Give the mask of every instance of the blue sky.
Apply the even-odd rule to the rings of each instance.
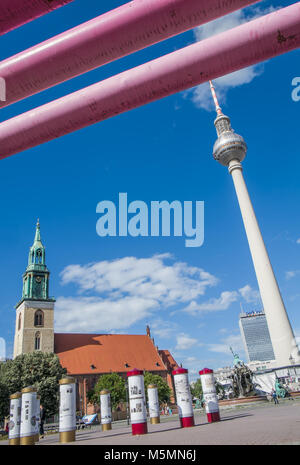
[[[148,324],[159,348],[171,350],[178,362],[189,368],[192,376],[205,366],[216,368],[232,364],[230,345],[244,357],[238,325],[241,304],[245,311],[261,308],[256,279],[232,181],[226,169],[213,160],[212,149],[216,136],[213,123],[215,116],[206,84],[189,91],[166,98],[1,161],[0,179],[1,203],[0,252],[1,263],[0,336],[6,340],[8,356],[12,355],[15,315],[14,307],[21,297],[22,274],[26,269],[28,250],[33,241],[36,218],[40,218],[42,239],[46,248],[46,261],[51,272],[50,293],[57,299],[55,323],[57,331],[84,332],[117,332],[143,335]],[[292,100],[292,79],[299,75],[299,51],[295,51],[215,82],[223,112],[231,117],[233,127],[248,143],[248,155],[244,162],[244,174],[293,328],[300,336],[300,267],[299,262],[300,248],[299,117],[300,103]],[[117,202],[119,192],[127,192],[129,201],[142,200],[149,205],[152,200],[205,201],[205,241],[201,248],[186,248],[181,237],[99,237],[96,232],[96,206],[102,199]],[[1,110],[1,121],[110,76],[263,14],[295,2],[265,1],[205,26],[178,36],[105,66]],[[124,3],[116,0],[103,2],[75,0],[73,3],[1,37],[0,59],[4,59],[39,42]]]

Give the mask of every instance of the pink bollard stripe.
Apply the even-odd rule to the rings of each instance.
[[[6,157],[93,124],[175,93],[268,59],[300,47],[300,2],[215,36],[199,42],[112,77],[8,120],[0,124],[0,158]]]
[[[75,0],[0,0],[0,36],[27,23],[58,8],[63,6]]]
[[[93,19],[7,59],[0,63],[0,76],[6,80],[6,102],[0,102],[0,107],[6,106],[79,75],[134,52],[222,16],[246,6],[257,2],[257,0],[195,0],[135,0]]]

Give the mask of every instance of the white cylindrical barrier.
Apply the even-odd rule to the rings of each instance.
[[[149,385],[147,390],[148,394],[149,409],[150,423],[152,424],[156,424],[160,423],[160,412],[159,405],[158,390],[156,385]]]
[[[147,416],[145,396],[144,385],[144,380],[143,371],[137,369],[133,369],[133,370],[127,373],[128,381],[129,396],[130,410],[130,415],[132,427],[132,435],[138,435],[145,434],[148,432],[147,427]]]
[[[209,423],[220,421],[219,406],[218,399],[215,386],[215,381],[213,373],[213,370],[206,368],[202,369],[204,370],[199,371],[202,387],[203,395],[207,417]]]
[[[101,419],[102,431],[111,430],[112,417],[111,406],[111,400],[110,391],[105,389],[100,392],[100,399]]]
[[[189,427],[194,426],[194,417],[192,403],[192,399],[189,382],[188,375],[188,370],[180,367],[178,367],[171,373],[173,374],[178,411],[181,427]]]
[[[39,440],[39,434],[40,416],[40,397],[41,396],[37,395],[36,402],[36,435],[35,439],[37,443]]]
[[[20,434],[21,414],[22,394],[19,392],[11,395],[10,398],[10,410],[9,433],[9,445],[20,445]]]
[[[31,386],[22,389],[22,403],[21,414],[20,437],[20,445],[34,445],[35,443],[36,421],[35,417],[36,413],[35,409],[36,399],[36,389]]]
[[[59,420],[59,437],[60,443],[66,443],[75,441],[76,425],[76,398],[75,379],[71,378],[64,378],[59,381],[60,387],[60,397]]]

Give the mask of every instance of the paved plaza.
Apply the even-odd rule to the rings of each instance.
[[[141,436],[131,436],[131,426],[117,424],[113,425],[113,430],[106,432],[100,432],[101,426],[96,426],[89,430],[82,430],[77,433],[76,442],[67,445],[103,445],[107,446],[122,445],[130,446],[151,445],[164,445],[173,446],[184,445],[188,446],[197,445],[267,445],[300,444],[300,401],[282,401],[278,406],[267,404],[222,411],[222,421],[214,424],[208,424],[203,413],[195,412],[195,428],[180,429],[177,417],[165,419],[158,425],[148,425],[149,434]],[[52,434],[39,441],[38,446],[59,444],[58,439],[58,434]],[[1,445],[8,444],[8,441],[0,441]]]

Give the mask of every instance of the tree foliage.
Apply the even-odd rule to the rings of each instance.
[[[37,393],[41,396],[41,403],[45,408],[47,417],[57,413],[59,405],[59,381],[67,372],[60,364],[58,356],[53,353],[34,352],[32,353],[19,355],[13,360],[9,360],[3,363],[0,373],[0,383],[3,383],[8,389],[9,395],[19,391],[28,386],[33,386],[37,389]]]
[[[112,409],[116,408],[119,403],[126,401],[126,395],[125,380],[120,376],[116,373],[111,373],[100,376],[93,390],[88,392],[88,398],[90,402],[99,404],[100,400],[100,392],[104,389],[108,389],[111,394],[111,399]]]
[[[195,383],[194,382],[191,386],[191,393],[193,397],[200,399],[202,398],[203,393],[201,380],[202,379],[198,378]]]
[[[8,389],[6,385],[0,381],[0,421],[3,421],[6,416],[8,416],[9,412],[9,393]]]
[[[125,381],[122,377],[115,373],[103,375],[99,378],[93,390],[89,391],[87,395],[89,402],[99,404],[100,400],[100,393],[103,389],[107,389],[110,391],[111,395],[112,408],[116,408],[119,403],[126,401],[126,385]],[[145,392],[147,398],[147,389],[148,385],[152,384],[156,384],[158,388],[158,396],[160,402],[169,401],[171,393],[171,390],[165,380],[161,376],[146,372],[144,376]]]
[[[145,388],[146,398],[148,401],[148,396],[147,389],[149,385],[154,384],[157,386],[158,390],[158,394],[159,402],[169,402],[172,391],[171,390],[167,383],[161,376],[153,374],[149,372],[145,372],[144,377],[144,382]]]

